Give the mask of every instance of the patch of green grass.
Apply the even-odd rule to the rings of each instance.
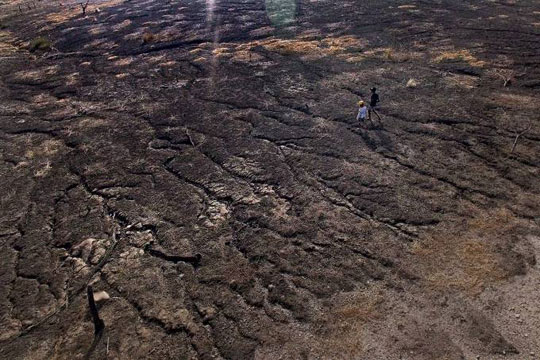
[[[32,40],[29,45],[29,50],[32,52],[40,50],[42,51],[46,51],[50,50],[52,46],[51,42],[47,39],[43,37],[39,37]]]

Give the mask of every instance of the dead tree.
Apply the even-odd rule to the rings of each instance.
[[[506,87],[509,85],[514,78],[516,74],[515,75],[515,71],[508,69],[497,69],[492,73],[499,77],[503,80],[503,86]]]
[[[525,129],[518,133],[517,133],[511,149],[510,153],[511,155],[514,151],[517,145],[519,138],[531,129],[532,125],[533,124],[529,124]]]
[[[82,4],[84,3],[80,3],[80,5],[82,9],[82,14],[83,16],[86,15],[86,10],[89,3],[89,0],[87,0],[86,3]]]
[[[191,136],[190,132],[186,127],[185,129],[185,133],[190,142],[193,147],[196,147],[195,142],[194,142],[192,137]]]

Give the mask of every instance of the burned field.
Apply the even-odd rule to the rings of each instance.
[[[120,0],[89,2],[85,9],[77,2],[20,2],[3,0],[0,9],[0,359],[412,359],[537,359],[540,354],[540,179],[540,130],[538,126],[540,75],[540,4],[535,0],[343,1],[234,0],[198,1]],[[371,85],[380,89],[382,122],[359,124],[355,119],[358,99],[368,99]],[[100,294],[96,306],[105,327],[96,339],[87,297],[87,285]]]

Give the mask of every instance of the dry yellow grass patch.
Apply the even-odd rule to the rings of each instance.
[[[440,231],[432,234],[426,239],[413,245],[412,251],[415,263],[419,268],[423,278],[429,286],[439,289],[450,289],[464,291],[470,294],[476,294],[480,292],[487,286],[506,279],[512,275],[507,259],[508,254],[499,248],[502,239],[510,237],[520,224],[510,211],[503,209],[487,212],[470,219],[461,229],[446,232]]]
[[[471,89],[477,86],[479,80],[477,77],[466,75],[455,74],[451,74],[445,77],[444,76],[444,81],[451,87],[459,87],[467,89]]]
[[[229,52],[232,50],[227,47],[220,47],[213,50],[212,51],[213,56],[222,57],[232,56],[233,55]]]
[[[131,25],[132,24],[131,20],[128,19],[124,20],[124,21],[113,26],[112,27],[112,28],[114,31],[118,31],[127,27]]]
[[[232,60],[238,62],[242,62],[259,61],[264,59],[263,57],[255,52],[250,51],[246,50],[240,50],[235,52],[232,58]]]
[[[104,27],[100,25],[98,26],[92,27],[88,32],[92,35],[99,35],[104,33],[107,32],[107,29]]]
[[[357,63],[363,61],[367,57],[359,55],[361,56],[355,56],[345,57],[345,61],[349,63]]]
[[[57,24],[65,22],[73,18],[82,15],[81,5],[77,4],[72,6],[66,7],[56,12],[49,13],[46,17],[46,21],[53,24]],[[95,5],[91,3],[87,9],[87,15],[94,13],[95,7],[99,7],[102,11],[105,7],[106,8],[118,5],[124,2],[122,0],[111,0],[107,1],[101,2],[99,4]]]
[[[366,51],[361,54],[363,55],[348,56],[346,59],[347,62],[358,62],[368,58],[372,58],[395,62],[404,62],[419,59],[425,55],[423,53],[415,51],[405,51],[400,49],[388,47],[389,48],[377,48]]]
[[[35,70],[25,70],[14,73],[14,78],[23,81],[38,81],[44,77],[53,75],[57,74],[60,69],[60,67],[56,65],[52,65],[54,66],[49,66],[40,68]]]
[[[1,30],[0,33],[0,56],[3,56],[12,54],[18,51],[19,49],[11,44],[15,39],[11,32],[5,30]]]
[[[89,118],[82,118],[76,125],[77,129],[81,130],[96,129],[94,128],[104,127],[108,125],[110,123],[103,119]]]
[[[124,40],[128,40],[129,41],[133,40],[137,40],[141,38],[144,32],[143,30],[139,30],[128,34],[123,37]]]
[[[182,33],[179,28],[173,26],[165,29],[156,34],[156,38],[157,38],[161,41],[172,41],[181,37]]]
[[[46,93],[40,93],[40,94],[33,96],[32,95],[31,101],[36,104],[45,103],[52,103],[58,100],[58,99],[50,94]]]
[[[521,94],[499,93],[494,98],[495,103],[499,105],[505,106],[512,107],[518,106],[523,109],[538,109],[539,107],[538,99],[534,97]]]
[[[322,55],[322,50],[320,46],[320,42],[316,41],[289,40],[288,40],[272,40],[260,44],[267,49],[271,51],[277,52],[283,55],[303,54]]]
[[[70,74],[65,77],[65,81],[66,85],[76,85],[79,81],[80,74],[79,72],[75,72]]]
[[[313,39],[310,37],[302,37],[298,39],[272,39],[261,41],[256,41],[240,45],[236,47],[235,51],[247,51],[257,46],[261,46],[270,51],[276,52],[283,55],[298,55],[309,58],[317,58],[360,50],[368,43],[364,40],[351,36],[342,36],[340,37],[332,37],[321,39]]]
[[[161,62],[167,61],[167,57],[164,55],[155,55],[151,56],[145,56],[145,60],[147,63],[156,64],[163,63]]]
[[[56,140],[46,140],[40,144],[31,148],[26,151],[25,156],[28,159],[33,159],[39,157],[48,157],[52,156],[58,152],[63,145],[62,141]]]
[[[93,41],[89,43],[84,45],[85,50],[86,49],[92,48],[98,48],[102,47],[107,43],[106,38],[98,38],[100,39],[93,40]],[[110,58],[107,60],[111,60]]]
[[[443,52],[436,56],[433,61],[438,63],[443,62],[449,62],[447,61],[453,62],[460,61],[467,62],[469,65],[477,67],[483,67],[486,63],[486,62],[479,60],[468,50],[458,50],[456,51],[451,51]]]
[[[195,59],[194,58],[193,62],[198,63],[203,63],[207,61],[208,60],[204,57],[199,57]]]
[[[358,358],[363,354],[364,348],[363,337],[365,325],[369,322],[378,319],[382,316],[379,309],[384,300],[382,293],[377,287],[363,291],[356,291],[337,295],[333,300],[334,305],[330,312],[326,315],[319,334],[315,342],[317,345],[313,352],[323,358],[347,359]]]
[[[199,54],[204,51],[204,50],[200,48],[196,48],[194,49],[189,51],[190,54]]]
[[[163,62],[165,63],[160,63],[159,66],[164,67],[171,67],[177,64],[177,61],[171,60],[172,61]]]
[[[47,175],[50,171],[52,168],[51,164],[48,160],[41,168],[34,172],[34,176],[37,177],[43,177]]]
[[[127,57],[122,59],[121,59],[114,62],[113,64],[116,66],[127,66],[133,63],[135,59],[132,57]]]

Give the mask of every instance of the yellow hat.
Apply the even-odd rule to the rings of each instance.
[[[364,101],[360,100],[358,103],[358,105],[363,106],[364,105]]]

